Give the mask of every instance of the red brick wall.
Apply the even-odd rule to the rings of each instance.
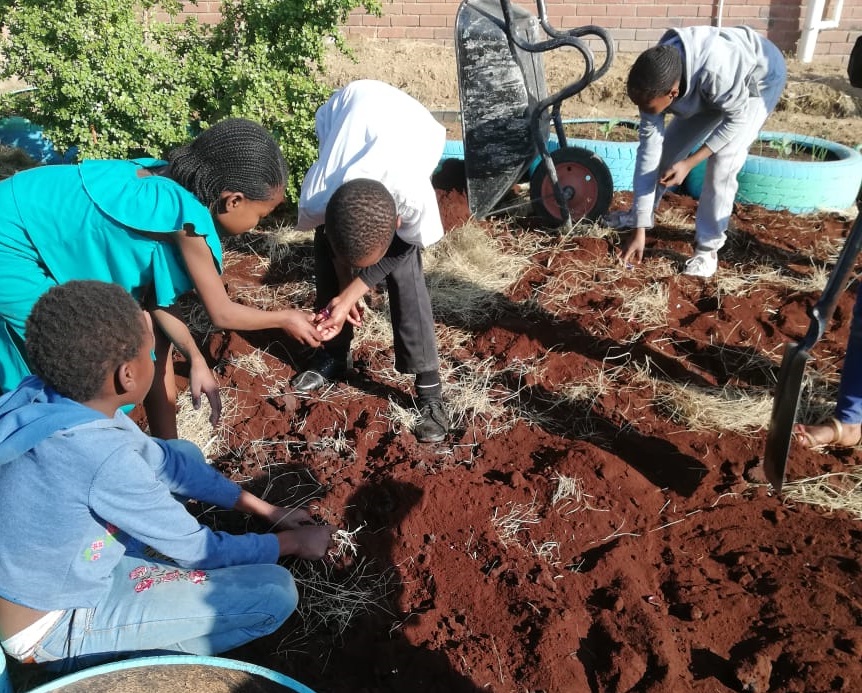
[[[561,30],[595,23],[609,31],[620,53],[637,53],[652,45],[668,27],[716,23],[719,2],[695,2],[652,0],[545,0],[551,25]],[[383,39],[398,38],[432,40],[452,44],[454,40],[454,23],[459,0],[395,0],[383,4],[384,15],[379,19],[360,12],[354,12],[345,28],[346,35],[358,35]],[[727,26],[746,23],[766,35],[788,55],[794,56],[807,9],[807,0],[769,0],[765,3],[748,0],[723,0],[722,23]],[[855,38],[862,33],[862,0],[845,0],[839,29],[820,31],[817,40],[815,54],[817,60],[846,61]],[[825,15],[831,17],[835,0],[827,0]],[[518,2],[534,14],[537,5],[527,2]]]
[[[667,27],[716,23],[720,0],[712,2],[695,2],[651,0],[546,0],[549,20],[556,29],[566,29],[594,23],[610,31],[619,53],[637,53],[652,45]],[[354,11],[344,29],[345,34],[381,39],[418,39],[453,44],[455,16],[460,0],[394,0],[383,2],[383,16],[379,18],[367,15],[364,11]],[[769,0],[762,2],[747,0],[724,0],[721,15],[723,25],[747,24],[766,35],[790,56],[795,56],[798,42],[806,14],[808,0]],[[814,59],[845,63],[856,37],[862,34],[862,0],[845,0],[839,28],[819,32]],[[202,21],[214,21],[218,19],[219,3],[201,0],[197,5],[187,5],[186,12],[198,15]],[[832,16],[835,0],[827,0],[825,14],[828,18]],[[536,13],[536,5],[528,2],[518,2],[531,11]]]

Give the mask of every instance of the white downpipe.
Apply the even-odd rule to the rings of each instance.
[[[806,16],[797,51],[797,58],[804,63],[809,63],[813,60],[817,38],[820,30],[838,28],[843,7],[843,0],[836,0],[832,18],[824,21],[823,16],[826,0],[809,0]]]
[[[722,26],[723,14],[724,0],[719,0],[717,10],[716,27],[720,29]]]

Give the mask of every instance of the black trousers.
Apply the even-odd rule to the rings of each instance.
[[[424,275],[420,248],[411,244],[405,258],[385,277],[389,295],[391,319],[394,337],[395,367],[401,373],[414,374],[439,370],[439,361],[432,307]],[[320,310],[341,292],[333,259],[333,253],[323,226],[317,228],[314,239],[316,288],[316,309]],[[352,324],[345,322],[341,332],[323,345],[324,349],[336,359],[347,357],[354,332]]]

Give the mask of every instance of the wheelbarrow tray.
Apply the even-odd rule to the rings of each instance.
[[[538,41],[544,34],[538,19],[520,6],[512,5],[512,23],[508,30],[499,0],[463,0],[456,14],[456,49],[468,203],[472,214],[478,218],[487,216],[507,192],[522,179],[537,155],[530,124],[531,113],[537,103],[547,97],[544,67],[541,52],[532,53],[522,50],[511,39],[507,31],[531,43]],[[549,116],[540,123],[540,131],[546,142],[549,134]]]

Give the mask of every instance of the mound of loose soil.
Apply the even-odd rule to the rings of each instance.
[[[782,345],[803,335],[817,293],[761,282],[750,290],[723,295],[716,283],[659,271],[689,254],[694,200],[672,194],[664,204],[643,267],[621,275],[608,238],[573,237],[536,251],[519,280],[495,299],[498,311],[471,328],[452,315],[439,322],[441,354],[461,372],[484,363],[491,371],[482,392],[508,406],[509,414],[456,421],[451,437],[440,445],[420,445],[391,418],[391,402],[410,407],[404,385],[392,379],[392,346],[384,341],[361,347],[354,355],[363,365],[350,381],[313,397],[297,397],[286,383],[305,362],[301,349],[274,334],[215,334],[204,345],[226,389],[238,401],[221,469],[275,499],[288,499],[298,478],[314,479],[316,513],[354,530],[366,571],[391,573],[391,588],[379,609],[361,610],[346,631],[324,629],[300,638],[302,619],[295,616],[280,633],[231,654],[286,672],[320,692],[443,691],[775,691],[853,691],[862,679],[861,534],[856,517],[774,497],[762,478],[763,431],[697,427],[682,417],[678,401],[660,392],[742,390],[757,398],[773,391]],[[783,272],[805,277],[826,246],[845,237],[850,220],[839,215],[800,216],[739,206],[719,275]],[[225,277],[232,296],[248,295],[250,288],[296,281],[312,267],[310,241],[294,243],[289,259],[262,273],[258,254],[251,249],[232,260]],[[849,330],[854,292],[842,295],[833,326],[814,350],[813,366],[834,382]],[[611,289],[645,294],[659,285],[667,289],[665,324],[647,329],[624,314]],[[819,453],[793,448],[789,475],[795,479],[839,471],[854,459],[852,452]],[[516,246],[529,231],[489,224],[488,232],[505,245]],[[255,353],[267,364],[254,375],[239,364]],[[564,476],[578,487],[564,500],[554,500]],[[457,328],[469,332],[468,342],[454,345],[448,335]],[[349,567],[338,566],[331,579],[351,582]],[[459,191],[447,191],[443,213]],[[560,399],[581,386],[589,393]],[[615,207],[630,201],[618,194]]]

